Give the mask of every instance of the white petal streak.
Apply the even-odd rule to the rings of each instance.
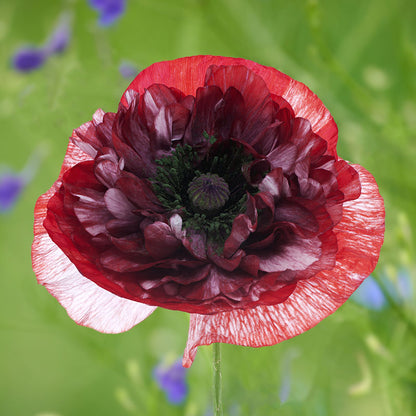
[[[188,340],[183,359],[183,365],[188,368],[194,359],[198,346],[219,342],[256,347],[272,345],[295,336],[311,328],[342,305],[376,266],[384,236],[384,204],[374,179],[365,169],[358,165],[352,165],[359,173],[362,186],[362,193],[358,199],[345,204],[343,218],[336,228],[339,249],[336,264],[333,270],[321,272],[312,278],[298,282],[296,289],[285,302],[271,306],[262,306],[249,310],[238,310],[211,315],[191,314]]]
[[[49,292],[55,297],[67,311],[68,315],[78,324],[89,327],[104,333],[120,333],[128,330],[149,316],[156,308],[116,296],[100,287],[80,274],[76,268],[62,252],[50,239],[48,235],[39,236],[33,256],[34,267],[39,283],[44,285]]]
[[[104,333],[120,333],[128,330],[149,316],[156,308],[116,296],[100,287],[80,274],[76,268],[63,253],[50,239],[48,234],[37,237],[33,250],[33,266],[39,282],[52,294],[67,311],[68,315],[78,324],[89,327]]]
[[[321,254],[321,243],[318,237],[307,239],[295,238],[281,249],[272,255],[264,256],[260,253],[258,256],[259,260],[259,269],[268,272],[275,272],[289,270],[304,270],[315,262],[318,261]]]
[[[48,192],[40,196],[35,207],[34,240],[32,247],[32,264],[39,283],[45,286],[50,293],[55,297],[67,311],[69,316],[78,324],[89,327],[105,333],[119,333],[129,329],[149,316],[156,308],[126,299],[117,296],[100,287],[80,274],[76,268],[61,250],[50,238],[43,226],[43,222],[46,216],[48,201],[60,185],[60,179],[65,171],[78,162],[90,159],[70,142],[59,179]]]

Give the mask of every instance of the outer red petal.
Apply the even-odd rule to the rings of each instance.
[[[45,286],[50,293],[60,302],[74,321],[81,325],[90,327],[104,333],[116,333],[126,331],[150,315],[156,308],[116,296],[110,292],[101,288],[90,280],[81,275],[77,269],[61,250],[50,238],[43,225],[47,210],[47,203],[60,186],[63,174],[75,164],[93,159],[73,144],[69,143],[65,157],[59,177],[49,191],[39,197],[35,206],[34,239],[32,247],[32,264],[39,283]],[[90,122],[83,126],[87,128]],[[76,138],[76,132],[72,136]]]
[[[311,328],[342,305],[361,283],[375,268],[384,237],[384,204],[373,176],[359,165],[353,165],[361,177],[362,192],[360,198],[344,203],[343,219],[334,229],[338,242],[338,252],[334,269],[322,272],[310,279],[299,281],[294,292],[285,302],[272,306],[263,306],[248,310],[237,310],[211,315],[192,314],[187,345],[184,354],[183,365],[188,368],[192,363],[198,346],[219,342],[257,347],[275,344],[295,336]]]
[[[328,142],[328,153],[335,156],[338,133],[337,126],[330,113],[319,98],[304,84],[293,79],[272,67],[267,67],[246,59],[206,55],[200,55],[156,63],[141,71],[127,88],[143,93],[144,89],[155,83],[161,83],[178,89],[187,95],[195,95],[196,89],[203,86],[207,69],[212,65],[243,65],[262,77],[271,93],[284,98],[292,107],[296,116],[308,119],[311,123],[313,131]],[[121,102],[126,105],[126,93],[124,93]]]

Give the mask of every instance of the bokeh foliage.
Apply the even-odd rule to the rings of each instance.
[[[48,154],[31,184],[27,188],[13,211],[0,217],[0,414],[5,415],[203,415],[210,414],[211,398],[210,347],[202,347],[188,375],[190,394],[183,407],[170,406],[152,378],[152,368],[166,357],[180,357],[187,338],[188,315],[160,309],[133,330],[119,335],[104,335],[76,325],[45,289],[37,285],[31,268],[30,255],[34,201],[57,177],[71,130],[90,119],[95,110],[116,111],[119,98],[129,82],[117,70],[123,59],[143,68],[157,61],[198,54],[209,54],[244,57],[274,67],[307,84],[327,105],[339,125],[339,155],[364,166],[375,175],[386,203],[386,240],[375,275],[385,275],[394,283],[399,269],[405,269],[414,282],[415,270],[413,237],[416,224],[416,47],[416,3],[403,0],[175,0],[128,0],[126,13],[112,28],[98,28],[96,15],[85,0],[59,1],[0,0],[0,88],[1,162],[19,171],[39,146]],[[416,414],[416,309],[414,296],[376,312],[349,301],[339,311],[303,335],[273,347],[254,349],[223,345],[224,414],[257,416],[268,415],[351,415],[410,416]],[[39,70],[29,74],[18,74],[9,63],[14,50],[26,42],[41,44],[63,10],[72,13],[73,35],[69,48],[62,56],[53,57]],[[280,400],[285,382],[289,387],[287,401]]]

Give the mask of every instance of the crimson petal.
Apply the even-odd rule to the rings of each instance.
[[[214,85],[220,87],[224,93],[231,88],[237,89],[242,95],[247,112],[244,127],[241,136],[248,143],[252,143],[257,136],[259,131],[261,131],[268,127],[273,121],[275,108],[268,89],[263,79],[245,66],[239,65],[233,66],[221,66],[213,69],[208,72],[206,80],[206,85]]]
[[[153,258],[158,259],[166,258],[174,254],[181,245],[181,242],[175,236],[173,231],[169,225],[159,221],[149,225],[144,229],[145,245],[146,249]]]
[[[264,66],[246,59],[217,56],[202,55],[177,59],[173,61],[166,61],[151,65],[139,73],[129,86],[127,90],[131,89],[140,93],[144,92],[144,89],[155,83],[162,83],[168,86],[174,86],[186,95],[193,95],[198,87],[203,86],[208,68],[213,65],[221,66],[236,65],[244,66],[262,78],[271,94],[281,96],[286,102],[290,103],[296,117],[302,117],[310,121],[314,132],[328,142],[328,153],[336,157],[336,146],[338,135],[338,131],[335,121],[320,99],[304,84],[271,67]],[[127,105],[126,93],[122,97],[122,104]]]

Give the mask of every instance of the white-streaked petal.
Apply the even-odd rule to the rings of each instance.
[[[65,255],[51,240],[47,234],[37,236],[33,251],[33,266],[39,282],[52,294],[67,311],[68,315],[78,324],[89,327],[104,333],[120,333],[128,330],[149,316],[156,308],[119,297],[100,287],[80,274],[76,268]]]
[[[362,282],[375,268],[384,237],[384,203],[374,179],[365,169],[358,165],[352,165],[359,173],[363,192],[359,198],[344,204],[343,220],[333,230],[337,233],[338,249],[336,264],[332,270],[321,272],[310,279],[299,281],[294,292],[285,302],[272,306],[261,306],[248,310],[238,310],[210,315],[191,314],[188,342],[184,354],[183,365],[188,368],[194,359],[198,346],[219,342],[256,347],[272,345],[295,336],[311,328],[333,312],[346,301]]]
[[[55,297],[67,311],[70,317],[76,322],[81,325],[90,327],[104,333],[119,333],[129,329],[149,316],[156,308],[116,296],[102,288],[83,276],[55,243],[51,239],[43,226],[43,222],[46,216],[48,202],[59,187],[62,176],[73,165],[82,161],[90,160],[89,156],[84,153],[70,142],[59,178],[49,191],[39,197],[35,207],[34,240],[32,247],[32,264],[39,283],[45,286],[50,293]]]

